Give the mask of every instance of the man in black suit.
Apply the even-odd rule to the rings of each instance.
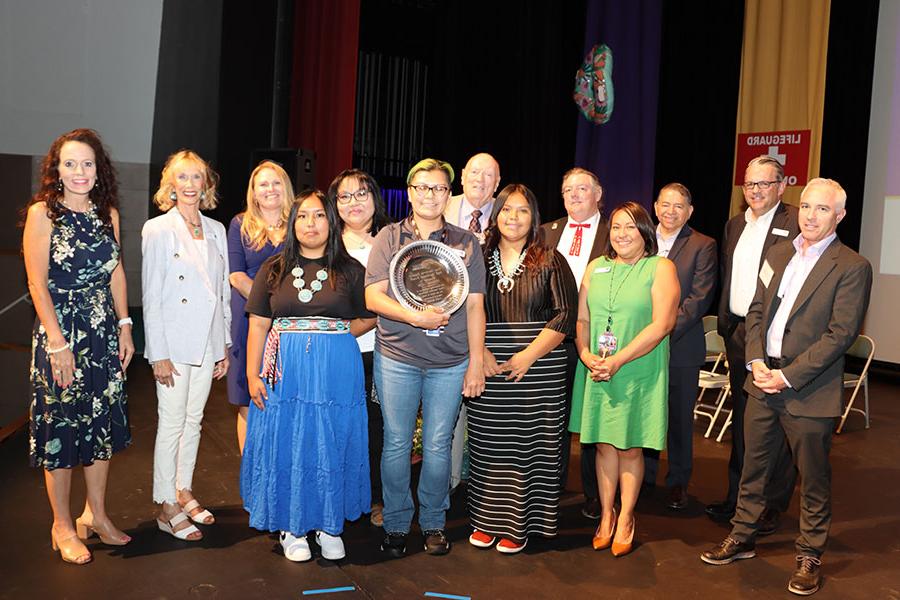
[[[767,504],[765,489],[770,466],[779,459],[778,452],[787,439],[801,476],[800,534],[796,541],[796,567],[787,589],[800,596],[816,593],[821,583],[820,567],[831,520],[831,472],[828,458],[835,419],[842,413],[844,355],[858,336],[868,307],[872,281],[872,265],[837,239],[835,228],[845,215],[846,191],[834,180],[817,178],[810,181],[801,195],[799,217],[801,233],[793,239],[793,244],[778,244],[770,249],[758,277],[758,287],[747,315],[746,368],[751,370],[744,387],[749,396],[745,418],[747,445],[737,507],[731,533],[720,545],[700,555],[707,564],[720,565],[755,556],[755,539],[758,534],[758,522]]]
[[[743,191],[748,208],[728,221],[725,227],[720,264],[722,289],[718,315],[718,331],[725,341],[727,359],[729,364],[732,401],[732,445],[729,463],[727,496],[725,500],[707,505],[706,512],[714,520],[727,521],[734,515],[743,463],[745,444],[744,414],[747,400],[743,387],[746,374],[741,365],[745,365],[745,318],[756,289],[757,278],[768,250],[777,244],[789,244],[799,233],[797,209],[780,202],[786,186],[783,166],[776,159],[762,154],[750,161],[745,171]],[[785,443],[770,480],[767,493],[768,501],[759,532],[760,536],[770,534],[777,528],[779,516],[788,507],[796,479],[796,470],[791,463],[790,453]]]
[[[692,469],[693,410],[697,395],[699,373],[706,356],[702,319],[712,303],[717,279],[717,249],[713,239],[692,229],[687,223],[693,211],[691,195],[688,189],[680,183],[670,183],[662,188],[654,205],[655,213],[659,222],[657,227],[658,255],[668,257],[675,265],[681,289],[681,295],[675,327],[669,335],[670,347],[667,448],[668,470],[665,481],[668,490],[666,506],[674,511],[687,506],[687,489]],[[658,468],[659,451],[645,449],[644,483],[654,486]]]
[[[564,175],[561,189],[567,216],[543,225],[545,244],[558,250],[565,257],[579,288],[588,262],[602,254],[605,249],[608,238],[608,225],[600,212],[603,190],[597,177],[592,172],[577,167],[570,170]],[[591,444],[581,444],[581,475],[585,502],[581,512],[586,518],[600,519],[599,493],[595,465],[595,446]],[[568,338],[562,343],[567,353],[567,395],[571,398],[572,384],[578,359],[573,338]],[[563,463],[561,471],[561,486],[564,485],[568,465],[569,447],[568,435],[563,441]]]

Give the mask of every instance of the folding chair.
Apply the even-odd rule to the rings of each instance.
[[[866,335],[859,335],[853,344],[848,350],[846,355],[865,360],[864,367],[859,375],[848,372],[843,372],[843,388],[854,388],[840,421],[835,433],[840,433],[851,411],[857,412],[865,416],[865,429],[870,428],[868,388],[868,371],[875,352],[875,344],[873,339]],[[864,387],[864,409],[854,408],[853,406],[860,387]]]
[[[704,333],[705,334],[711,331],[717,331],[717,316],[713,315],[707,315],[702,318]],[[707,351],[706,359],[706,363],[714,362],[717,358],[719,354],[711,354]]]
[[[705,334],[706,347],[707,355],[716,357],[711,370],[701,370],[698,382],[698,386],[701,390],[696,402],[694,410],[694,418],[703,417],[707,418],[711,421],[703,437],[709,437],[719,416],[723,411],[727,413],[728,417],[724,426],[718,437],[718,441],[721,441],[722,434],[730,423],[730,416],[731,410],[723,408],[726,399],[730,394],[730,386],[727,365],[725,365],[725,346],[723,338],[714,330]],[[703,404],[702,399],[707,389],[719,389],[715,402],[711,404]],[[720,364],[726,367],[723,373],[718,373],[717,369]]]

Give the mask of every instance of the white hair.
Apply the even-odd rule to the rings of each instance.
[[[844,209],[846,204],[847,194],[843,188],[836,180],[818,177],[810,180],[803,189],[800,196],[801,202],[807,191],[815,187],[826,188],[833,194],[836,202],[836,210],[840,211]]]

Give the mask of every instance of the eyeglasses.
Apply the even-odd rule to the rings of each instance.
[[[417,184],[408,186],[415,191],[418,197],[422,198],[426,197],[429,191],[436,197],[443,197],[449,190],[449,186],[442,184],[433,185],[421,184]]]
[[[780,184],[781,180],[777,180],[771,181],[766,181],[746,182],[742,184],[742,188],[747,191],[753,191],[754,187],[758,187],[760,191],[766,192],[774,185]]]
[[[342,205],[350,204],[354,199],[358,202],[363,202],[367,199],[370,192],[366,189],[360,189],[354,192],[346,192],[337,195],[337,201]]]

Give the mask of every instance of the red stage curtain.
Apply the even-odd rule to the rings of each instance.
[[[292,147],[310,149],[316,152],[316,186],[323,189],[339,171],[352,166],[352,157],[359,34],[360,0],[297,0],[295,7],[294,38],[290,120],[288,140]]]

